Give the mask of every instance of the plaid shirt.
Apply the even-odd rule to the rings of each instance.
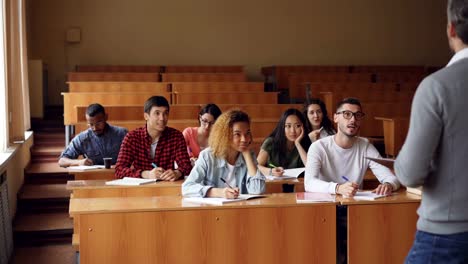
[[[128,133],[123,140],[118,157],[115,169],[115,175],[117,178],[130,177],[141,177],[142,170],[153,170],[152,164],[153,162],[163,169],[174,169],[174,161],[178,166],[178,170],[184,175],[188,175],[192,168],[189,158],[184,138],[181,132],[171,127],[166,127],[159,139],[156,147],[154,159],[151,156],[151,149],[152,137],[148,134],[146,126],[135,129]]]

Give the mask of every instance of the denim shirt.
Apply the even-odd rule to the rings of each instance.
[[[75,136],[68,146],[63,152],[60,157],[65,157],[71,159],[77,159],[79,155],[86,154],[87,157],[92,160],[95,165],[104,165],[103,158],[106,157],[112,157],[112,164],[116,163],[121,144],[124,138],[127,133],[127,129],[115,126],[107,125],[106,132],[100,136],[96,136],[92,130],[88,129]]]
[[[226,184],[219,179],[228,173],[228,164],[226,160],[214,157],[211,148],[207,148],[201,152],[189,176],[182,185],[182,193],[184,196],[201,197],[205,197],[210,188],[225,188]],[[262,175],[259,169],[257,169],[257,174],[253,176],[248,175],[247,166],[241,153],[240,153],[234,165],[234,174],[237,182],[237,186],[242,194],[260,194],[265,192],[265,176]],[[256,164],[256,160],[254,156],[254,160]]]

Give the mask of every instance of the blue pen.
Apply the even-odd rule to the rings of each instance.
[[[158,167],[154,162],[151,164],[153,167],[153,168],[157,168]]]
[[[349,182],[349,179],[345,176],[341,176],[342,178],[343,179],[348,182]]]

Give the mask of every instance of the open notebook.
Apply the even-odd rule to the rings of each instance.
[[[358,191],[352,198],[355,200],[374,200],[385,197],[386,197],[390,195],[381,195],[374,193],[371,191]]]
[[[240,194],[237,198],[233,199],[222,198],[214,197],[184,197],[184,201],[196,203],[201,203],[217,205],[221,205],[234,202],[243,201],[250,199],[256,198],[267,197],[264,195],[258,195]]]
[[[90,170],[103,169],[106,167],[103,165],[91,165],[89,166],[81,165],[79,166],[69,166],[67,169],[70,171],[85,171]]]
[[[269,180],[280,180],[291,179],[295,179],[299,177],[299,175],[305,171],[305,169],[303,166],[302,168],[286,169],[285,168],[284,172],[282,176],[273,176],[269,175],[265,177]]]
[[[135,186],[153,183],[157,181],[157,179],[147,179],[139,178],[127,177],[123,177],[125,178],[109,181],[108,181],[104,184],[109,185],[129,186]]]

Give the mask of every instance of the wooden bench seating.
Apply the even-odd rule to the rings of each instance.
[[[401,149],[402,146],[406,138],[409,126],[409,116],[392,117],[376,116],[375,119],[381,121],[383,125],[384,138],[385,150],[385,154],[390,157],[396,157]]]
[[[366,114],[365,118],[362,123],[361,128],[360,135],[366,137],[384,137],[384,133],[381,121],[375,119],[375,117],[403,116],[409,116],[411,108],[411,102],[406,101],[406,102],[385,103],[371,102],[361,102],[363,110]]]
[[[224,66],[218,65],[220,66],[212,65],[214,66],[204,65],[170,65],[164,67],[164,72],[167,73],[237,73],[244,72],[244,67],[242,66],[234,65]]]
[[[155,94],[150,92],[142,93],[87,93],[83,92],[81,93],[62,93],[64,100],[64,125],[71,125],[74,119],[77,115],[75,106],[80,105],[88,105],[94,103],[99,103],[103,105],[139,105],[143,106],[145,101],[149,98]],[[171,103],[171,93],[160,93],[157,95],[164,96]]]
[[[76,71],[79,72],[136,72],[143,73],[141,72],[159,73],[161,70],[161,66],[151,65],[77,65],[76,67]]]
[[[288,79],[290,74],[315,73],[366,73],[374,75],[376,74],[397,73],[427,74],[431,72],[428,67],[415,65],[335,65],[337,66],[329,65],[284,65],[282,66],[274,66],[262,67],[261,71],[263,76],[265,77],[265,82],[270,83],[275,83],[277,89],[284,89],[291,88],[288,84]],[[380,81],[387,78],[381,77]]]
[[[362,83],[366,82],[371,83],[372,81],[372,74],[366,73],[357,73],[353,74],[349,73],[296,73],[292,74],[289,74],[288,83],[289,96],[292,98],[306,98],[306,91],[305,87],[302,83],[333,82],[350,82],[348,83],[357,82]]]
[[[375,81],[378,82],[399,82],[397,83],[406,82],[421,82],[423,79],[427,74],[423,72],[422,73],[404,72],[382,72],[384,73],[379,73],[375,74]]]
[[[284,111],[290,108],[295,108],[302,111],[302,104],[217,104],[223,112],[232,109],[239,109],[248,113],[251,118],[256,119],[264,118],[271,119],[276,119],[278,120]],[[108,118],[109,122],[115,121],[136,120],[142,120],[144,110],[142,105],[104,105]],[[179,104],[177,105],[171,105],[169,119],[175,120],[178,119],[197,119],[197,116],[203,104]],[[76,114],[71,121],[71,125],[80,122],[86,122],[85,116],[88,105],[76,105]]]
[[[118,93],[141,92],[151,92],[155,93],[166,92],[171,92],[171,84],[162,82],[68,82],[69,92],[107,92]]]
[[[164,82],[246,82],[247,80],[246,74],[242,72],[240,73],[161,73],[163,83]]]
[[[119,72],[68,72],[68,82],[91,81],[100,81],[129,82],[156,82],[160,81],[159,73],[152,73],[130,72],[125,73]]]
[[[276,66],[262,67],[261,71],[265,78],[265,82],[275,82],[278,89],[284,89],[288,88],[288,78],[289,74],[294,73],[306,73],[313,72],[317,73],[332,72],[349,73],[349,66],[338,66],[316,65],[296,65],[298,66],[290,65],[284,65],[282,66]]]
[[[217,104],[259,104],[274,104],[278,102],[278,92],[248,92],[226,93],[210,93],[212,92],[203,93],[173,93],[173,104],[204,104],[209,102]]]
[[[244,92],[264,92],[264,83],[260,82],[173,82],[172,85],[172,91],[176,93],[203,93],[212,92],[210,93],[225,92],[235,93]]]
[[[269,135],[277,125],[278,119],[251,119],[251,130],[254,137],[258,137],[263,138]],[[194,127],[199,126],[198,119],[169,119],[168,126],[183,131],[187,127]],[[141,120],[136,120],[118,121],[120,120],[112,121],[108,121],[113,125],[124,127],[128,129],[129,131],[145,125],[145,121],[142,114]],[[79,122],[75,124],[75,135],[87,129],[87,122]]]
[[[335,111],[338,103],[345,98],[351,97],[358,98],[362,102],[388,103],[393,103],[404,102],[411,103],[414,93],[409,91],[403,92],[390,91],[378,90],[367,90],[369,91],[362,90],[364,91],[346,92],[320,92],[319,98],[320,98],[325,102],[328,112],[332,112]]]
[[[399,72],[412,73],[426,73],[427,71],[425,66],[417,65],[352,65],[354,66],[350,66],[350,72],[355,73],[363,73],[361,72],[369,73],[388,73],[390,72],[395,73]]]
[[[106,113],[107,113],[109,122],[117,121],[134,120],[143,120],[144,113],[144,109],[143,104],[139,105],[104,105]],[[196,119],[199,112],[202,106],[195,104],[191,104],[189,105],[171,105],[170,110],[169,119]],[[72,121],[72,125],[79,122],[86,122],[85,114],[86,114],[87,105],[78,105],[80,106],[75,106],[76,110],[76,115]]]

